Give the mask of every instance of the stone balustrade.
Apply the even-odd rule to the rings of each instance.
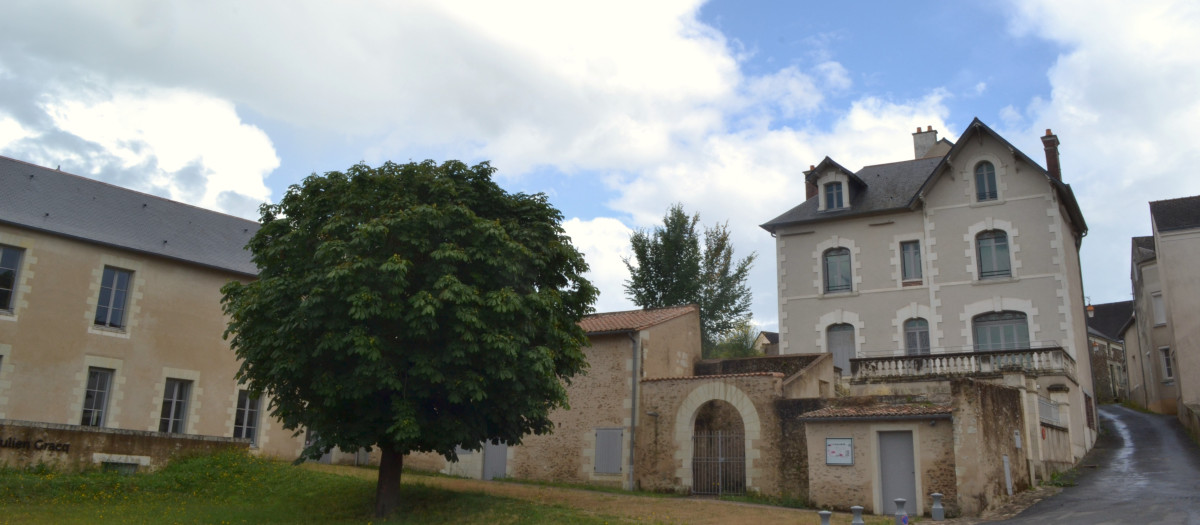
[[[976,351],[897,356],[857,358],[851,360],[852,381],[908,380],[908,381],[979,375],[994,375],[1009,371],[1018,371],[1040,375],[1063,375],[1075,380],[1075,361],[1063,348],[1056,346],[1044,346],[1037,348],[989,351]]]

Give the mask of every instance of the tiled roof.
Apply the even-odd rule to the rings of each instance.
[[[600,313],[587,316],[580,321],[580,326],[588,333],[616,332],[625,331],[638,331],[676,318],[698,309],[697,305],[686,305],[684,306],[616,312]]]
[[[1156,258],[1156,248],[1153,236],[1132,237],[1132,246],[1131,255],[1134,265],[1139,264],[1148,260]]]
[[[751,377],[766,377],[783,378],[784,374],[776,372],[753,372],[751,373],[728,374],[714,375],[691,376],[673,377],[660,377],[643,379],[642,382],[666,381],[671,380],[706,380],[726,378]]]
[[[1151,214],[1158,232],[1200,227],[1200,196],[1193,196],[1168,200],[1154,201],[1149,203]]]
[[[947,415],[953,413],[950,405],[922,404],[872,404],[870,405],[854,406],[828,407],[805,413],[800,416],[806,419],[864,418],[881,419],[879,418],[936,415]]]
[[[257,275],[257,269],[244,246],[260,227],[259,223],[219,213],[59,171],[0,156],[0,222],[87,241],[249,275]]]
[[[1133,314],[1133,301],[1116,302],[1092,305],[1094,314],[1086,319],[1088,327],[1094,329],[1106,337],[1115,340],[1123,340],[1122,330]]]
[[[766,339],[768,344],[779,344],[779,336],[778,332],[766,331],[762,331],[761,333]]]

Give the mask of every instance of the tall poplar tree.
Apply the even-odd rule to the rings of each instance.
[[[749,321],[752,294],[746,281],[756,255],[752,253],[744,258],[736,260],[727,224],[721,223],[703,229],[703,235],[698,230],[700,219],[699,214],[688,215],[681,204],[673,204],[663,218],[663,225],[650,230],[637,230],[630,237],[634,257],[623,260],[631,275],[625,284],[626,295],[639,307],[652,308],[697,304],[700,310],[702,340],[706,353],[711,352],[718,338]]]

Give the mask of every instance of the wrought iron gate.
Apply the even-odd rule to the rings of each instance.
[[[692,493],[697,494],[716,495],[745,493],[745,457],[744,436],[740,433],[717,431],[696,432],[693,437],[693,455],[692,468],[693,476]]]

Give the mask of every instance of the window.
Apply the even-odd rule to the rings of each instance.
[[[829,351],[833,357],[835,367],[841,368],[843,375],[847,375],[851,372],[850,365],[850,359],[856,355],[855,348],[855,339],[854,328],[851,324],[841,323],[830,325],[827,329],[827,344]]]
[[[13,247],[0,245],[0,310],[12,311],[15,307],[15,299],[17,287],[17,275],[23,250]]]
[[[842,182],[833,182],[825,184],[825,209],[838,209],[843,208],[843,199]]]
[[[850,251],[846,248],[834,248],[824,252],[825,293],[847,292],[852,290],[852,281],[850,261]]]
[[[104,427],[108,401],[114,370],[94,367],[90,367],[88,373],[88,379],[83,406],[81,426]]]
[[[124,318],[132,272],[113,268],[105,266],[103,274],[101,288],[95,318],[95,325],[121,329],[125,326]]]
[[[258,418],[260,403],[260,397],[253,395],[249,390],[240,390],[235,415],[234,430],[233,437],[240,438],[250,439],[252,445],[257,445],[257,432]]]
[[[930,341],[927,320],[919,318],[908,319],[904,324],[905,336],[905,349],[907,355],[928,355],[930,352]]]
[[[1155,325],[1166,325],[1166,317],[1162,294],[1158,292],[1152,293],[1152,300],[1153,316]]]
[[[919,241],[908,241],[901,242],[902,266],[902,277],[903,281],[920,281],[922,278],[920,247]]]
[[[998,196],[996,182],[996,178],[994,166],[989,161],[984,161],[977,164],[974,171],[977,201],[997,200]]]
[[[1159,349],[1163,364],[1164,379],[1173,379],[1173,369],[1170,348],[1168,347],[1163,347]]]
[[[1025,313],[1005,311],[978,315],[973,320],[975,347],[976,351],[988,351],[1025,349],[1029,348],[1029,340],[1028,327]]]
[[[1007,278],[1011,276],[1009,252],[1006,232],[999,230],[988,230],[978,234],[976,238],[979,273],[979,279]]]
[[[621,460],[623,428],[611,428],[609,429],[597,429],[595,433],[595,462],[594,471],[598,474],[621,474]]]
[[[183,433],[185,429],[185,418],[187,406],[187,399],[190,391],[191,381],[169,378],[166,381],[160,421],[159,432]]]

